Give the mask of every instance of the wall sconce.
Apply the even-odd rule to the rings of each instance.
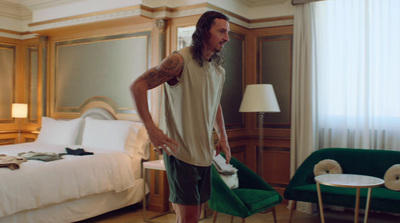
[[[275,93],[271,84],[252,84],[246,86],[245,92],[243,97],[239,111],[242,112],[257,112],[259,120],[259,133],[260,137],[259,142],[259,148],[257,151],[257,170],[258,174],[262,177],[263,159],[262,160],[263,138],[263,131],[264,113],[269,112],[281,112],[276,98]]]
[[[17,119],[18,123],[18,143],[20,143],[21,142],[20,137],[21,128],[20,127],[20,119],[23,118],[27,118],[28,110],[28,105],[23,103],[13,103],[12,106],[12,117]]]

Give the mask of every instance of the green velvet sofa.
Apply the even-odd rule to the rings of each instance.
[[[302,163],[290,181],[284,193],[284,197],[288,200],[318,203],[318,198],[316,184],[314,177],[314,166],[322,160],[327,159],[331,159],[337,161],[340,165],[344,174],[359,174],[377,177],[383,179],[386,172],[390,167],[396,164],[400,164],[400,151],[377,150],[373,150],[346,148],[326,148],[314,152]],[[381,187],[373,188],[371,196],[370,210],[396,213],[400,213],[400,191],[391,190],[382,185]],[[326,204],[354,208],[355,204],[356,189],[352,188],[343,188],[321,185],[322,199],[324,205]],[[364,209],[367,195],[367,189],[361,189],[360,196],[360,208]]]

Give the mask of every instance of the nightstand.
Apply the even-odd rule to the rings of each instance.
[[[165,171],[165,166],[163,160],[153,160],[151,161],[143,162],[143,173],[144,185],[146,181],[146,170],[158,170]],[[160,214],[158,214],[149,218],[146,218],[146,194],[144,190],[143,201],[143,220],[146,222],[150,220],[161,216],[172,212],[169,210]]]

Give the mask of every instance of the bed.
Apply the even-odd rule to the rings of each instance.
[[[112,114],[101,108],[91,108],[82,114],[80,118],[68,120],[57,120],[47,117],[42,117],[42,126],[36,142],[0,146],[0,154],[11,156],[29,158],[20,164],[18,169],[0,168],[0,222],[74,222],[86,219],[142,201],[144,192],[149,192],[141,176],[141,161],[149,158],[149,141],[143,125],[137,122],[122,120],[116,120]],[[26,155],[31,151],[41,155],[56,154],[61,159],[50,161],[38,160]]]

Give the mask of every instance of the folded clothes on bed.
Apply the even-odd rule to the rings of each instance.
[[[51,161],[58,160],[62,159],[62,156],[65,155],[76,155],[80,156],[87,155],[93,155],[93,153],[91,152],[86,152],[84,149],[80,148],[74,150],[67,147],[66,148],[66,153],[61,153],[41,152],[36,152],[32,151],[19,153],[18,156],[22,158],[24,158],[28,160],[37,160],[47,162]]]
[[[0,154],[0,167],[6,167],[12,170],[19,169],[19,164],[26,161],[26,159],[25,158],[21,158],[12,156],[8,156],[4,154]]]
[[[28,152],[23,152],[18,154],[18,156],[24,158],[28,160],[37,160],[47,162],[62,159],[61,155],[56,153],[46,152],[38,152],[30,151]]]

